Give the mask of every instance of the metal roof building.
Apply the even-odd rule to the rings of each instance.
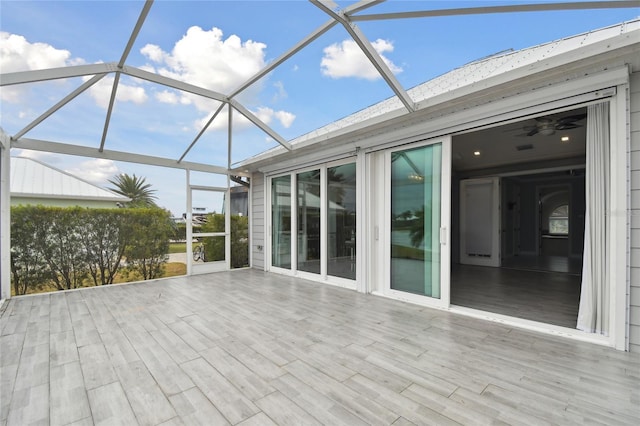
[[[63,207],[70,206],[113,208],[118,207],[118,203],[127,203],[130,199],[95,185],[68,173],[34,159],[19,157],[12,157],[11,162],[11,205],[30,204],[38,204]]]

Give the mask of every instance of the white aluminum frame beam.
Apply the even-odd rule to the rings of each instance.
[[[57,103],[44,113],[30,123],[24,128],[18,132],[13,137],[13,139],[19,139],[43,121],[79,95],[102,79],[102,78],[108,74],[98,74],[87,81]]]
[[[117,65],[118,70],[120,70],[124,67],[126,60],[145,21],[154,0],[146,0],[146,1],[140,14],[125,48]],[[102,152],[105,144],[112,114],[115,103],[120,77],[120,72],[116,72],[114,80],[109,103],[107,111],[101,139],[99,151]]]
[[[146,0],[142,10],[126,46],[124,50],[120,60],[118,63],[118,68],[122,68],[125,64],[127,58],[143,25],[150,10],[154,0]]]
[[[324,3],[319,0],[311,0],[309,1],[334,19],[343,25],[346,30],[372,64],[410,113],[416,110],[414,102],[399,82],[368,39],[360,29],[350,20],[350,16],[343,11],[335,11]]]
[[[99,151],[102,152],[105,144],[109,126],[112,113],[115,102],[120,77],[120,73],[116,72],[110,96],[109,104],[108,106],[100,144]]]
[[[219,114],[222,110],[226,104],[222,103],[217,109],[212,116],[191,143],[177,161],[180,163],[197,142],[204,133],[209,127],[213,121]]]
[[[184,161],[179,163],[175,160],[171,159],[127,152],[110,150],[104,150],[101,152],[96,148],[35,139],[24,138],[11,142],[11,148],[24,149],[68,155],[79,156],[93,158],[100,158],[132,163],[197,171],[227,175],[232,173],[225,167]],[[249,176],[249,174],[244,173],[232,172],[237,175]]]
[[[236,89],[229,94],[229,98],[233,98],[245,90],[257,81],[273,70],[335,26],[339,23],[334,19],[330,19],[312,32],[283,54],[257,73]],[[344,9],[346,14],[360,11],[386,1],[384,0],[363,0]]]
[[[530,4],[495,6],[464,8],[433,10],[387,13],[355,15],[350,16],[351,21],[367,21],[397,19],[432,17],[451,16],[482,14],[506,13],[519,12],[532,12],[549,11],[572,10],[606,9],[621,8],[636,8],[640,7],[640,1],[634,0],[624,0],[620,1],[592,1]]]
[[[11,257],[10,220],[10,138],[0,127],[0,301],[11,297],[11,266],[10,259]]]
[[[35,70],[10,73],[0,74],[0,86],[6,86],[13,85],[68,78],[80,77],[84,76],[115,72],[118,70],[116,63],[103,63],[99,64],[82,65],[47,69],[43,70]]]

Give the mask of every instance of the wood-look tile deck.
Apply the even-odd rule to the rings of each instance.
[[[471,424],[640,424],[640,356],[590,344],[548,336],[307,281],[250,270],[229,272],[10,299],[1,317],[0,354],[0,424],[102,425],[121,424],[163,425],[220,424],[258,425]]]

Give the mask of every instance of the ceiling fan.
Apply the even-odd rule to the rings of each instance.
[[[539,117],[535,118],[536,124],[522,127],[523,133],[516,136],[533,136],[539,133],[540,134],[546,136],[551,136],[557,131],[568,130],[578,128],[584,126],[578,122],[586,118],[586,114],[578,114],[560,118],[544,117]]]

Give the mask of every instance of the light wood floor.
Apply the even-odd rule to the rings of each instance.
[[[453,265],[451,275],[451,304],[530,320],[575,329],[579,304],[581,280],[580,275],[543,271],[461,265]]]
[[[640,424],[640,356],[585,343],[548,336],[312,282],[250,270],[191,277],[10,299],[0,320],[1,423],[11,425],[41,424],[64,425],[124,425],[235,424],[249,425],[478,424],[562,425],[605,424]]]

